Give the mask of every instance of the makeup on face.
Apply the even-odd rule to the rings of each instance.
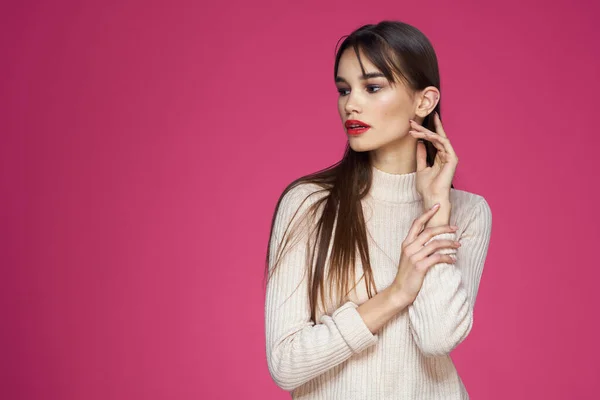
[[[362,121],[353,119],[352,120],[348,120],[345,122],[345,126],[347,130],[347,133],[351,135],[359,135],[365,132],[369,129],[370,129],[370,125],[369,125]]]

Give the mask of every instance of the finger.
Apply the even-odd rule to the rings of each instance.
[[[455,152],[452,146],[450,141],[447,137],[438,135],[433,135],[429,138],[438,142],[443,146],[444,150],[445,153],[449,155],[450,158],[455,158],[456,156]]]
[[[430,130],[424,126],[419,124],[413,120],[409,120],[411,128],[412,128],[418,131],[425,132],[429,132],[433,134],[438,134],[443,137],[448,137],[442,125],[441,120],[438,113],[434,111],[433,118],[435,128],[435,132]]]
[[[439,250],[442,249],[449,249],[454,250],[457,248],[453,240],[434,240],[426,246],[415,249],[411,249],[407,252],[412,255],[410,256],[411,262],[415,263],[416,262],[431,256]],[[415,248],[418,245],[414,244]],[[446,254],[444,253],[437,253],[440,254]]]
[[[456,154],[450,141],[447,136],[447,135],[443,127],[440,115],[436,111],[434,114],[434,125],[439,136],[444,139],[442,142],[446,150],[445,151],[452,157],[457,158]]]
[[[422,125],[413,120],[409,120],[410,124],[410,128],[416,131],[423,132],[427,132],[434,133]]]
[[[414,220],[412,225],[405,239],[405,243],[409,244],[413,243],[421,231],[428,220],[436,213],[440,206],[439,203],[432,207],[420,216]]]
[[[429,130],[428,132],[424,132],[412,131],[412,130],[408,132],[414,137],[419,138],[426,140],[427,140],[433,144],[440,152],[446,152],[444,145],[438,138],[442,138],[441,137],[434,134],[429,133]]]
[[[416,157],[417,159],[417,171],[421,171],[427,168],[427,163],[426,161],[427,153],[425,145],[421,140],[418,140],[417,145]]]
[[[410,120],[410,125],[413,130],[409,131],[409,133],[416,131],[422,133],[421,135],[412,135],[415,137],[421,137],[430,141],[431,141],[438,150],[441,150],[439,145],[436,145],[435,139],[440,138],[439,142],[444,149],[445,152],[454,157],[456,157],[454,150],[445,132],[441,123],[441,120],[437,111],[434,115],[434,123],[437,132],[434,132],[428,129],[412,120]]]
[[[436,134],[436,132],[432,131],[429,129],[413,120],[409,120],[410,124],[410,128],[416,131],[426,133],[432,134]]]
[[[453,160],[457,162],[458,158],[448,138],[435,134],[429,134],[417,133],[412,135],[415,137],[421,137],[431,142],[438,151],[446,155],[446,161],[453,161]]]
[[[456,260],[448,255],[436,253],[432,255],[424,258],[418,262],[417,261],[416,267],[421,271],[426,271],[430,269],[434,265],[441,263],[445,263],[452,264],[456,262]]]
[[[444,129],[443,128],[440,116],[439,115],[437,112],[434,112],[434,116],[433,121],[434,119],[434,125],[436,129],[436,131],[440,136],[448,138],[447,137],[447,136]]]
[[[454,178],[458,162],[458,160],[457,159],[453,159],[449,161],[451,162],[445,162],[442,167],[438,175],[439,179],[444,182],[451,182]]]
[[[420,247],[424,246],[424,244],[435,236],[440,234],[449,233],[455,233],[458,228],[451,225],[442,225],[440,226],[430,227],[425,229],[419,234],[414,242],[416,246]]]
[[[453,251],[460,247],[460,243],[458,241],[445,239],[435,239],[425,246],[421,247],[417,253],[421,258],[429,256],[434,253],[441,249],[453,250]]]
[[[439,144],[444,148],[448,147],[449,149],[453,149],[448,138],[439,135],[428,130],[424,131],[420,131],[410,130],[409,133],[415,137],[422,138]]]

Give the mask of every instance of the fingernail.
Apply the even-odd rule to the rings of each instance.
[[[440,203],[436,203],[432,208],[433,209],[438,208],[440,205]]]
[[[458,227],[454,225],[451,225],[451,228],[456,230],[457,228],[458,230]]]

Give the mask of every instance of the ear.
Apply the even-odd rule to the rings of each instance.
[[[417,107],[414,113],[419,117],[424,118],[428,115],[433,112],[439,101],[440,96],[440,92],[436,87],[432,86],[428,86],[419,93]]]

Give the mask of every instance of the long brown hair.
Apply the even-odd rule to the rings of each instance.
[[[331,251],[330,268],[327,278],[329,285],[336,284],[337,293],[349,293],[352,288],[348,288],[349,272],[355,282],[354,269],[357,248],[362,262],[368,298],[372,297],[371,285],[377,294],[369,257],[367,236],[361,202],[370,190],[372,179],[369,152],[354,152],[347,143],[343,157],[339,162],[323,170],[298,178],[287,186],[278,200],[271,223],[271,231],[267,249],[265,279],[269,278],[269,269],[275,270],[284,252],[281,245],[290,243],[289,237],[277,246],[278,250],[273,266],[269,264],[275,219],[282,199],[290,190],[299,185],[308,183],[317,185],[322,193],[326,193],[313,203],[301,219],[316,215],[319,208],[320,217],[313,225],[314,243],[308,242],[310,249],[307,265],[310,269],[308,285],[311,314],[311,319],[316,322],[316,308],[319,295],[324,302],[325,265],[332,236],[334,240]],[[401,80],[410,90],[417,91],[432,85],[441,91],[437,58],[430,42],[423,33],[416,28],[400,21],[383,21],[377,24],[364,25],[345,37],[335,56],[334,79],[337,75],[340,58],[345,49],[352,47],[358,58],[363,74],[365,71],[359,54],[360,50],[385,76],[391,84]],[[427,153],[427,166],[433,165],[437,150],[430,142],[424,141]],[[423,126],[435,132],[433,112],[423,120]],[[441,116],[441,107],[439,101],[434,110]],[[339,305],[343,299],[337,299]]]

